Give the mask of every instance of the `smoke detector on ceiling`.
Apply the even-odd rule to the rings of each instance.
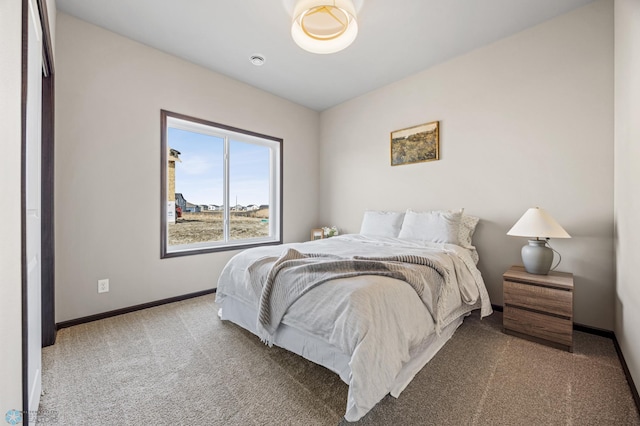
[[[256,54],[257,55],[253,55],[250,57],[250,61],[253,65],[257,66],[261,66],[264,64],[265,60],[264,56]]]

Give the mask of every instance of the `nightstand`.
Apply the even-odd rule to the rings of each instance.
[[[573,273],[551,272],[547,275],[537,275],[527,273],[523,266],[513,266],[503,274],[503,294],[504,298],[503,331],[509,334],[573,352]]]

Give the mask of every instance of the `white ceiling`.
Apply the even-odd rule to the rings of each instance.
[[[590,0],[357,0],[359,33],[355,42],[344,51],[329,55],[316,55],[300,49],[290,37],[291,12],[294,0],[56,0],[59,10],[127,37],[313,109],[320,111],[517,32],[591,2]],[[262,54],[267,60],[260,68],[251,64],[249,59],[252,54]]]

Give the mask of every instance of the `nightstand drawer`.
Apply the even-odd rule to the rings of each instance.
[[[505,305],[512,305],[572,318],[572,301],[573,295],[571,291],[557,289],[534,285],[518,283],[504,280],[504,301]]]
[[[536,337],[571,347],[573,329],[571,320],[560,318],[554,316],[546,315],[509,306],[505,306],[503,316],[503,327],[507,330],[511,330],[520,333]]]

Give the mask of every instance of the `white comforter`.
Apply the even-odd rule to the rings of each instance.
[[[404,364],[409,361],[411,351],[427,337],[463,314],[480,306],[482,317],[491,314],[489,298],[481,276],[475,265],[473,253],[456,245],[412,242],[393,238],[374,238],[357,235],[345,235],[338,237],[304,243],[250,249],[237,254],[225,267],[218,282],[217,299],[224,311],[224,296],[230,295],[257,308],[260,298],[260,290],[252,287],[247,270],[250,264],[268,257],[278,257],[287,246],[304,253],[323,253],[347,257],[359,256],[378,257],[406,254],[438,256],[442,263],[449,271],[448,285],[438,303],[437,311],[441,313],[439,318],[433,318],[412,287],[401,281],[383,276],[363,276],[333,280],[315,287],[292,304],[281,322],[317,336],[350,356],[349,392],[345,417],[348,421],[356,421],[364,415],[391,390],[395,379]],[[434,270],[427,280],[443,279]]]

